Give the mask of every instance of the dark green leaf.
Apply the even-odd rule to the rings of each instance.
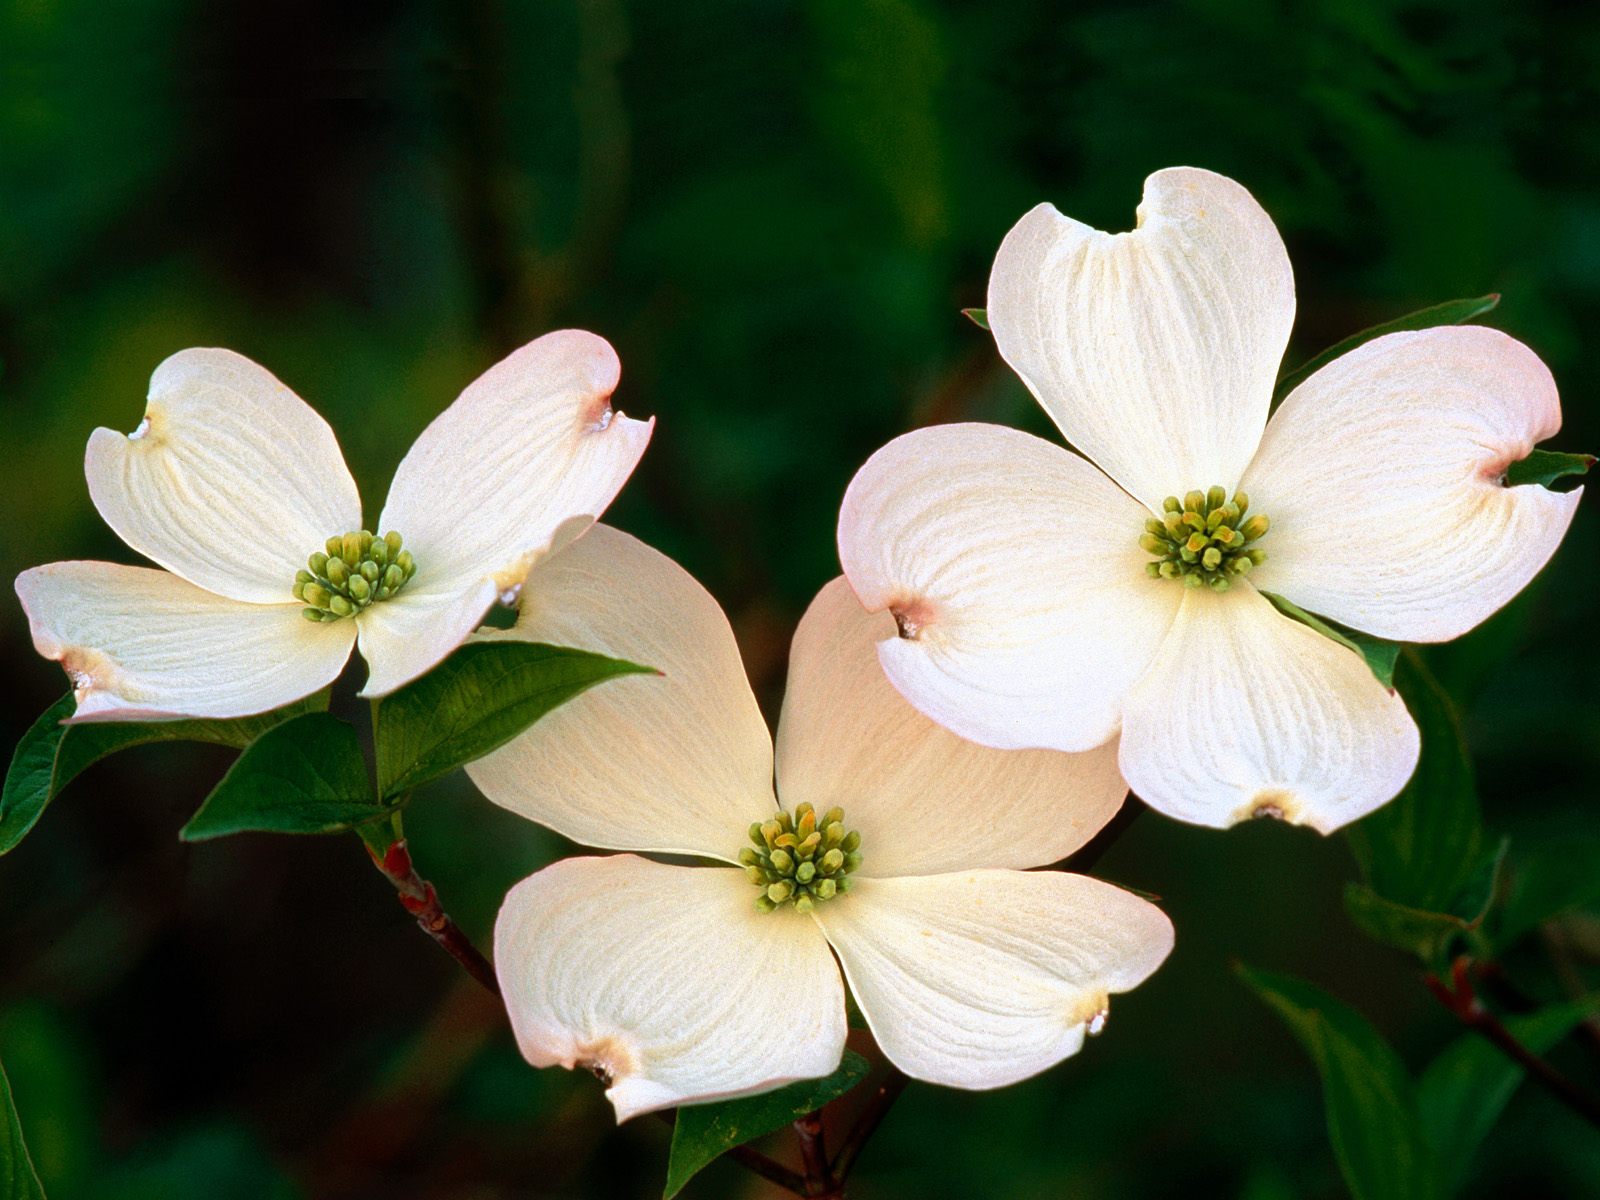
[[[962,314],[980,328],[986,330],[990,329],[986,309],[973,307],[960,309]]]
[[[846,1048],[839,1068],[825,1078],[800,1081],[761,1095],[679,1108],[673,1134],[663,1200],[671,1200],[693,1176],[728,1150],[780,1128],[817,1109],[858,1085],[869,1072],[868,1060]]]
[[[495,637],[466,644],[427,675],[385,698],[375,708],[378,785],[382,796],[391,798],[485,755],[510,740],[547,713],[596,684],[619,676],[654,673],[654,669],[580,650]]]
[[[115,752],[138,745],[166,741],[194,741],[243,748],[267,730],[301,713],[325,710],[329,698],[326,690],[274,712],[230,720],[187,719],[167,721],[119,722],[88,722],[72,726],[61,724],[75,711],[74,697],[69,693],[47,709],[25,734],[16,749],[0,798],[0,854],[6,853],[22,840],[49,804],[78,774],[95,762]]]
[[[1396,684],[1421,732],[1421,755],[1415,774],[1396,799],[1348,828],[1347,837],[1370,890],[1387,900],[1415,909],[1462,914],[1458,906],[1473,879],[1482,873],[1487,852],[1471,764],[1454,705],[1413,650],[1402,654],[1396,672]]]
[[[1481,297],[1453,300],[1425,308],[1358,332],[1316,355],[1299,367],[1280,376],[1273,397],[1273,405],[1277,404],[1297,386],[1321,367],[1365,343],[1386,334],[1464,323],[1493,310],[1501,300],[1499,294],[1489,294]]]
[[[1506,485],[1513,486],[1534,484],[1548,488],[1556,480],[1564,477],[1586,474],[1596,461],[1594,455],[1556,452],[1535,449],[1526,457],[1509,465],[1505,473]]]
[[[1546,921],[1575,909],[1600,905],[1600,834],[1585,830],[1562,830],[1559,834],[1519,836],[1517,850],[1508,868],[1509,879],[1493,930],[1495,944],[1508,947]]]
[[[303,714],[268,731],[247,748],[179,834],[185,841],[198,841],[242,832],[327,833],[345,830],[390,811],[373,800],[356,729],[328,713]]]
[[[1422,1125],[1446,1172],[1449,1193],[1457,1192],[1467,1181],[1473,1154],[1494,1125],[1524,1077],[1522,1068],[1478,1034],[1466,1033],[1445,1049],[1423,1073],[1417,1092]],[[1600,1012],[1600,994],[1504,1021],[1511,1033],[1535,1054],[1545,1054],[1568,1035],[1579,1023]]]
[[[1428,1200],[1441,1194],[1439,1169],[1419,1120],[1413,1082],[1392,1048],[1359,1013],[1305,981],[1242,967],[1236,969],[1245,982],[1280,1015],[1314,1060],[1321,1080],[1330,1140],[1346,1183],[1356,1200]]]
[[[0,1141],[0,1200],[44,1200],[44,1192],[25,1144],[14,1100],[3,1065],[0,1065]]]
[[[1495,897],[1508,842],[1503,840],[1481,863],[1478,873],[1467,882],[1456,902],[1446,911],[1416,908],[1382,897],[1365,884],[1347,883],[1344,898],[1347,913],[1360,928],[1374,939],[1418,955],[1431,969],[1440,970],[1448,958],[1455,938],[1480,929]]]
[[[1361,632],[1344,628],[1307,612],[1279,594],[1262,591],[1263,595],[1282,613],[1350,649],[1362,657],[1376,678],[1386,687],[1393,688],[1395,667],[1402,647],[1400,643],[1385,641]]]

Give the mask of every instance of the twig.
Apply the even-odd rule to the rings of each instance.
[[[910,1081],[902,1072],[891,1067],[889,1074],[882,1080],[845,1139],[831,1165],[831,1171],[841,1188],[847,1179],[862,1149],[875,1132]]]
[[[829,1163],[825,1145],[825,1133],[821,1110],[804,1115],[793,1123],[799,1144],[805,1179],[806,1197],[837,1196],[841,1194]]]
[[[1463,955],[1454,961],[1451,968],[1451,982],[1448,986],[1432,972],[1424,977],[1424,982],[1435,998],[1465,1026],[1487,1039],[1555,1096],[1590,1123],[1600,1129],[1600,1100],[1575,1084],[1545,1060],[1528,1049],[1476,996],[1471,979],[1471,960]]]
[[[405,839],[392,842],[381,854],[369,844],[366,848],[374,864],[393,884],[403,907],[416,918],[418,925],[464,968],[477,983],[496,996],[501,993],[493,966],[443,910],[433,885],[419,876],[415,871]]]

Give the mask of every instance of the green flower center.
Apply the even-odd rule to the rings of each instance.
[[[379,538],[363,529],[328,538],[323,550],[309,556],[307,569],[298,570],[292,590],[295,598],[304,602],[303,617],[314,622],[333,621],[355,615],[373,603],[390,598],[403,588],[416,572],[416,564],[410,552],[402,549],[402,535],[392,531]]]
[[[1191,491],[1181,500],[1173,495],[1164,500],[1162,517],[1148,519],[1138,544],[1157,558],[1145,567],[1149,577],[1176,580],[1191,588],[1206,587],[1225,593],[1234,578],[1242,576],[1266,560],[1266,552],[1253,545],[1267,533],[1271,521],[1260,513],[1245,519],[1249,502],[1245,492],[1236,492],[1230,502],[1223,487],[1213,486],[1207,492]]]
[[[849,875],[861,865],[860,834],[845,829],[842,808],[836,807],[819,817],[810,803],[800,804],[793,814],[780,810],[771,820],[749,826],[751,846],[740,850],[739,858],[751,883],[763,890],[755,903],[765,913],[790,903],[800,912],[810,912],[815,904],[850,891]]]

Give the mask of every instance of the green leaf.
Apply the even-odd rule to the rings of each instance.
[[[846,1048],[839,1066],[829,1077],[800,1081],[761,1095],[679,1108],[671,1142],[664,1200],[671,1200],[691,1178],[726,1151],[784,1126],[817,1109],[858,1085],[869,1072],[868,1060]]]
[[[1597,460],[1594,455],[1547,451],[1535,449],[1524,458],[1509,465],[1504,473],[1507,486],[1537,485],[1549,488],[1554,481],[1564,477],[1586,474]]]
[[[1467,1183],[1473,1155],[1492,1128],[1524,1078],[1523,1069],[1480,1035],[1468,1032],[1445,1049],[1423,1073],[1417,1093],[1422,1126],[1446,1171],[1447,1191],[1451,1195]],[[1566,1037],[1579,1023],[1600,1012],[1600,994],[1521,1016],[1506,1018],[1504,1023],[1516,1038],[1536,1054],[1545,1054]]]
[[[1481,297],[1453,300],[1425,308],[1358,332],[1316,355],[1299,367],[1280,376],[1273,395],[1273,405],[1277,404],[1297,386],[1324,365],[1375,338],[1392,333],[1465,323],[1494,309],[1500,301],[1500,295],[1492,293]]]
[[[1402,647],[1400,643],[1385,641],[1364,633],[1333,624],[1303,610],[1283,596],[1262,590],[1261,594],[1281,613],[1348,648],[1362,657],[1376,678],[1386,687],[1393,688],[1396,664]]]
[[[357,733],[351,725],[327,713],[310,713],[294,718],[268,731],[247,748],[179,834],[183,840],[192,842],[249,831],[289,833],[329,833],[345,830],[391,811],[373,799]]]
[[[498,748],[552,710],[602,681],[631,674],[655,674],[654,669],[580,650],[504,638],[487,638],[466,644],[428,674],[375,704],[374,720],[379,791],[386,798],[397,796]]]
[[[1421,755],[1414,775],[1396,799],[1346,829],[1346,836],[1369,888],[1386,900],[1415,909],[1460,914],[1471,883],[1484,871],[1487,838],[1482,826],[1471,763],[1454,704],[1412,649],[1399,658],[1395,682],[1421,732]]]
[[[1568,829],[1544,835],[1519,835],[1517,851],[1510,864],[1508,885],[1492,931],[1494,944],[1507,948],[1548,920],[1576,909],[1600,906],[1600,835],[1588,830]]]
[[[1393,1049],[1359,1013],[1314,986],[1301,980],[1238,966],[1239,976],[1281,1017],[1314,1060],[1321,1080],[1330,1141],[1346,1183],[1356,1200],[1424,1200],[1441,1195],[1439,1166],[1422,1130],[1413,1082]]]
[[[1347,883],[1343,899],[1347,913],[1358,927],[1377,940],[1415,954],[1432,969],[1441,970],[1456,938],[1480,929],[1495,898],[1508,843],[1504,838],[1483,861],[1476,876],[1469,879],[1457,901],[1446,911],[1417,908],[1382,897],[1366,884]]]
[[[973,307],[960,309],[962,314],[980,328],[986,331],[990,329],[986,309]]]
[[[326,710],[329,695],[325,690],[274,712],[230,720],[191,719],[138,722],[89,722],[69,726],[61,723],[72,716],[76,704],[70,692],[48,708],[23,736],[16,749],[0,797],[0,855],[14,848],[31,829],[48,805],[79,773],[95,762],[115,752],[141,744],[170,741],[192,741],[244,748],[266,731],[301,713]]]
[[[0,1120],[4,1127],[0,1131],[0,1200],[44,1200],[45,1194],[23,1139],[22,1131],[9,1081],[2,1065],[0,1065]]]

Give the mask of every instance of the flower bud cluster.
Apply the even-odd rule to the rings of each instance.
[[[1233,579],[1244,575],[1267,559],[1264,551],[1253,545],[1269,530],[1270,520],[1262,514],[1244,518],[1250,503],[1245,493],[1237,491],[1229,502],[1224,488],[1215,485],[1206,492],[1192,490],[1181,500],[1174,495],[1164,498],[1162,517],[1148,519],[1138,544],[1157,558],[1144,568],[1150,577],[1178,580],[1191,589],[1206,586],[1217,592],[1227,591]]]
[[[755,903],[761,911],[771,912],[791,901],[798,912],[809,912],[816,904],[850,891],[849,875],[861,865],[860,834],[845,829],[842,808],[834,807],[819,817],[811,803],[802,803],[793,814],[780,811],[770,820],[749,826],[749,837],[754,846],[741,849],[739,856],[750,882],[763,890]]]
[[[306,605],[302,616],[314,622],[333,621],[352,616],[376,601],[388,599],[405,586],[416,572],[416,563],[410,552],[402,549],[402,535],[392,531],[379,538],[365,529],[328,538],[323,551],[310,555],[307,568],[297,572],[292,594]]]

